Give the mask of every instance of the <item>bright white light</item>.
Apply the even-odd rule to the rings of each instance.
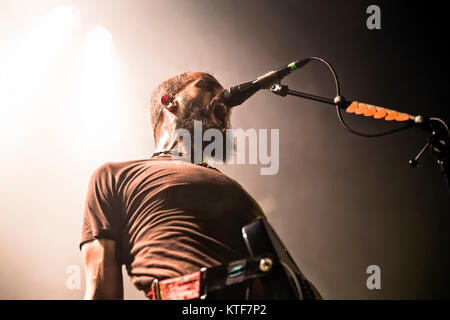
[[[58,27],[59,30],[68,31],[74,28],[79,26],[79,10],[77,7],[63,6],[57,6],[52,12],[50,16],[51,24]]]
[[[115,149],[114,144],[120,140],[120,132],[119,128],[121,120],[119,113],[121,109],[122,101],[122,80],[118,60],[115,54],[112,37],[109,31],[102,26],[97,26],[88,33],[84,43],[82,59],[82,75],[79,99],[79,105],[76,111],[76,116],[72,118],[70,125],[73,131],[73,137],[80,148],[92,158],[109,152]]]
[[[90,52],[100,50],[104,52],[112,50],[112,37],[110,33],[107,29],[102,26],[97,26],[88,33],[87,38],[86,46],[86,50]]]
[[[116,64],[113,48],[112,37],[108,30],[101,26],[98,26],[90,31],[87,36],[84,47],[84,54],[83,58],[85,75],[86,76],[85,80],[89,85],[91,91],[93,89],[106,91],[114,85],[115,77],[115,62]],[[100,96],[104,92],[100,92],[94,96]]]
[[[33,126],[33,122],[40,118],[35,115],[39,114],[42,118],[43,106],[47,104],[48,97],[56,97],[56,89],[59,85],[58,78],[61,72],[59,64],[63,64],[64,57],[63,52],[66,42],[70,39],[69,34],[78,24],[78,11],[77,7],[58,6],[30,30],[15,37],[13,42],[6,44],[5,48],[0,48],[5,53],[0,64],[0,124],[1,144],[15,145],[12,140],[19,138]]]

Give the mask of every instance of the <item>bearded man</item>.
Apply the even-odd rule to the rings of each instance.
[[[178,75],[160,84],[152,93],[150,112],[156,148],[153,158],[122,162],[109,162],[96,169],[91,177],[87,193],[80,244],[86,272],[86,286],[85,299],[123,299],[122,265],[126,265],[127,271],[134,285],[148,295],[154,281],[177,277],[246,257],[248,252],[241,234],[241,228],[256,218],[264,215],[259,205],[238,183],[203,161],[186,161],[187,157],[198,153],[194,142],[186,143],[186,137],[180,138],[179,132],[184,130],[193,136],[194,122],[201,121],[202,130],[215,129],[221,131],[227,141],[226,129],[230,127],[230,109],[224,104],[222,95],[225,90],[214,77],[207,73],[193,72]],[[248,296],[248,286],[240,283],[211,294],[209,298],[225,298],[242,299]],[[256,289],[261,283],[254,281]]]

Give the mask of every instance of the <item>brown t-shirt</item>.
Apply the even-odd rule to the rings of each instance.
[[[120,264],[125,264],[132,281],[139,290],[147,290],[154,278],[161,279],[178,276],[197,271],[202,267],[210,267],[249,255],[242,237],[241,228],[259,216],[264,215],[259,205],[237,182],[215,169],[178,160],[171,160],[171,155],[162,155],[151,159],[105,163],[92,174],[88,190],[84,214],[80,247],[86,242],[102,238],[115,240],[118,259]]]

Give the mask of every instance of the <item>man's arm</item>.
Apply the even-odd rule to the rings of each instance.
[[[107,239],[97,239],[83,244],[81,249],[84,262],[86,277],[86,290],[84,299],[88,300],[101,299],[123,299],[123,283],[121,265],[116,261],[115,246],[115,241]]]

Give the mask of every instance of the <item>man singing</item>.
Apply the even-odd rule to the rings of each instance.
[[[187,157],[194,158],[195,143],[184,143],[177,133],[182,128],[193,135],[194,121],[201,121],[203,131],[216,128],[225,135],[225,131],[230,125],[230,109],[225,106],[222,97],[224,89],[214,77],[206,73],[195,72],[180,74],[160,84],[152,94],[150,111],[155,140],[156,150],[152,158],[125,162],[107,162],[92,173],[87,194],[80,247],[83,255],[86,274],[86,288],[85,299],[123,299],[123,284],[121,266],[125,264],[132,282],[138,289],[148,293],[155,278],[161,280],[180,276],[248,256],[241,232],[242,227],[256,218],[264,215],[259,205],[238,183],[203,161],[186,161]],[[246,287],[242,285],[234,285],[208,297],[243,299]],[[257,280],[253,291],[261,293]]]

